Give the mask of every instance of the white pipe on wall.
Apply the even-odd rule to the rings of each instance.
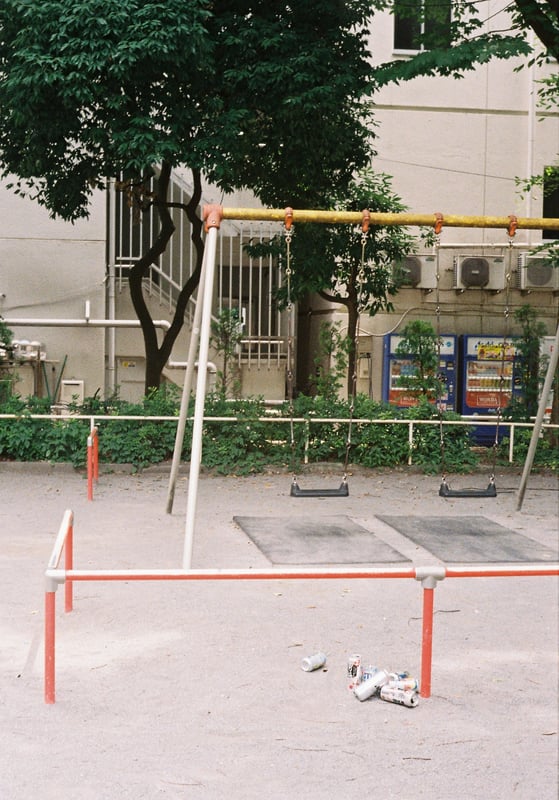
[[[113,329],[118,328],[140,328],[140,320],[102,319],[90,319],[88,315],[89,311],[88,303],[86,303],[86,310],[84,319],[44,318],[2,318],[7,326],[34,327],[85,327]],[[166,366],[170,368],[186,369],[189,362],[175,361],[168,359]],[[167,331],[170,327],[170,323],[166,320],[153,320],[153,325],[157,328]],[[207,370],[214,375],[218,371],[214,362],[207,362]],[[198,361],[194,366],[198,367]]]
[[[115,274],[116,252],[116,215],[115,182],[113,178],[109,183],[108,197],[109,211],[109,245],[107,271],[108,284],[107,289],[107,313],[110,320],[114,320],[116,316],[116,297]],[[111,395],[116,391],[116,329],[111,326],[107,331],[106,337],[107,355],[107,391]]]
[[[140,327],[140,320],[100,319],[90,319],[87,315],[82,318],[4,318],[4,322],[8,325],[17,326],[58,327],[76,327],[129,328]],[[167,331],[170,327],[170,323],[166,320],[153,320],[153,324],[156,328],[160,328]]]

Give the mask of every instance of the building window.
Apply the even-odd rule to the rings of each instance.
[[[543,218],[559,218],[559,167],[547,167],[544,169],[543,184]],[[555,239],[559,239],[559,230],[555,229],[541,231],[543,240]]]
[[[401,50],[418,51],[443,46],[450,46],[451,40],[451,2],[443,0],[394,0],[394,50]]]

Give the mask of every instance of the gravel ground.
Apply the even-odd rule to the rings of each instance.
[[[420,674],[421,588],[413,580],[372,580],[201,582],[92,582],[75,585],[75,611],[64,615],[62,591],[57,601],[56,704],[43,703],[44,570],[65,508],[75,511],[75,568],[180,568],[182,564],[187,478],[181,474],[172,516],[164,513],[169,472],[159,467],[135,476],[126,471],[102,472],[93,502],[88,502],[85,477],[69,468],[0,463],[0,539],[4,595],[0,613],[0,704],[2,708],[0,797],[7,800],[72,796],[81,800],[257,798],[399,798],[556,800],[558,792],[558,582],[556,577],[450,579],[440,583],[435,593],[432,696],[411,710],[375,699],[360,703],[349,690],[345,672],[348,654],[358,652],[371,664]],[[438,497],[438,479],[413,473],[360,471],[351,476],[348,499],[289,498],[289,475],[271,474],[245,478],[200,476],[193,568],[267,568],[271,564],[233,521],[234,516],[346,515],[368,529],[374,527],[376,515],[483,516],[548,547],[558,548],[558,480],[551,476],[532,476],[521,512],[516,511],[515,491],[521,477],[513,471],[497,475],[498,498],[447,500]],[[438,562],[408,540],[387,529],[385,539],[418,565]],[[328,653],[325,669],[310,673],[301,670],[301,658],[320,650]],[[336,484],[340,476],[312,475],[304,481]],[[455,483],[484,486],[487,476],[473,476]]]

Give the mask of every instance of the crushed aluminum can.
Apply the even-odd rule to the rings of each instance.
[[[325,653],[319,652],[309,656],[302,659],[301,667],[303,671],[310,672],[318,669],[324,666],[327,658]]]
[[[417,692],[419,688],[418,681],[414,678],[409,677],[401,680],[390,681],[389,685],[393,688],[403,691],[410,691]]]
[[[369,665],[362,667],[361,676],[361,683],[371,678],[377,671],[378,673],[379,668],[373,665]]]
[[[382,700],[393,703],[412,708],[417,706],[419,701],[417,693],[413,691],[404,691],[388,684],[381,687],[379,695]]]
[[[403,671],[399,672],[394,672],[389,674],[390,681],[395,681],[402,680],[406,679],[410,677],[410,673],[407,671]]]
[[[384,670],[377,670],[372,677],[356,686],[354,686],[353,691],[356,697],[361,701],[366,700],[378,692],[379,688],[384,686],[388,681],[388,673]]]

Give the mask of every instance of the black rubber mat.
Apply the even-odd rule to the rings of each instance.
[[[324,517],[251,517],[235,516],[233,519],[273,564],[369,564],[409,562],[409,559],[345,515]]]
[[[424,517],[377,515],[377,518],[417,544],[429,551],[439,559],[447,563],[471,563],[552,562],[558,559],[558,553],[525,536],[500,525],[482,516],[438,517]]]

